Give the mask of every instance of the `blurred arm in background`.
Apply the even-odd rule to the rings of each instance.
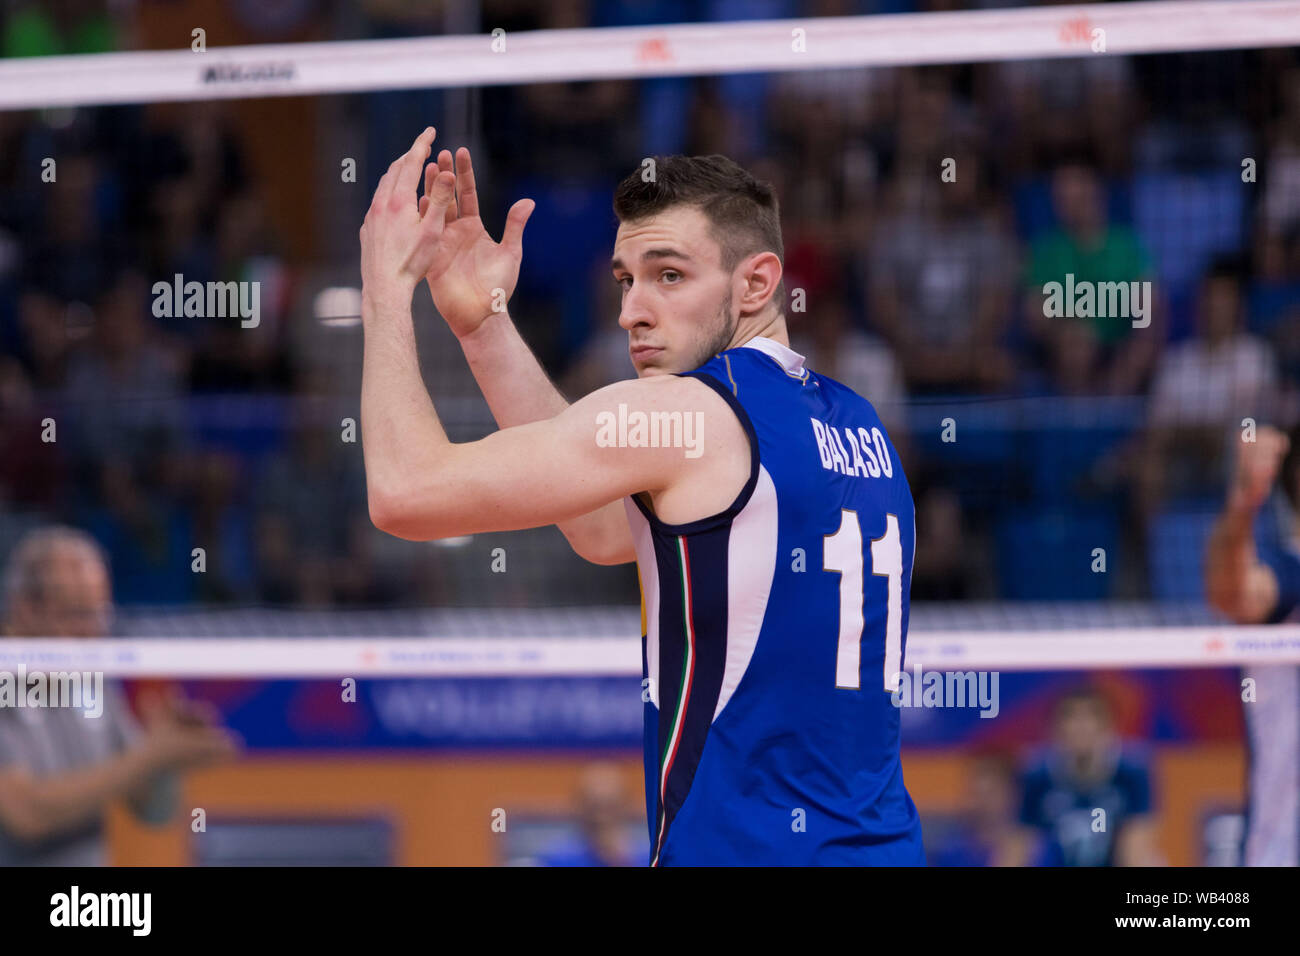
[[[1257,512],[1270,493],[1289,448],[1288,438],[1275,428],[1265,426],[1258,430],[1255,442],[1241,442],[1236,471],[1226,506],[1218,519],[1208,542],[1206,558],[1206,589],[1208,601],[1214,608],[1241,625],[1262,623],[1273,617],[1283,595],[1280,584],[1286,583],[1291,590],[1298,575],[1294,573],[1287,576],[1290,580],[1281,583],[1275,568],[1261,560],[1254,539],[1254,522]],[[1300,572],[1300,561],[1293,561],[1290,566]]]
[[[194,723],[170,706],[164,714],[158,715],[134,744],[94,763],[51,773],[37,773],[18,761],[16,753],[0,753],[0,828],[9,838],[29,848],[99,822],[110,804],[121,799],[139,821],[156,826],[169,820],[177,807],[179,792],[178,772],[226,759],[234,753],[234,744],[226,732],[208,724]],[[62,731],[78,726],[67,721],[58,729],[45,711],[39,724],[28,723],[24,736],[43,734],[50,743],[66,737]],[[107,707],[102,718],[120,726],[127,718]],[[65,713],[73,721],[92,722],[78,713]]]

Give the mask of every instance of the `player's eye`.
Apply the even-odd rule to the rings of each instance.
[[[630,288],[632,280],[630,276],[626,276],[622,277],[615,277],[616,282],[625,292]]]
[[[681,274],[675,270],[668,269],[663,271],[661,274],[661,279],[667,280],[670,284],[674,284],[682,278]]]

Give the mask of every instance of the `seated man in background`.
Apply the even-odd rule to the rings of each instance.
[[[1086,686],[1067,694],[1058,701],[1054,717],[1054,741],[1038,763],[1031,767],[1022,780],[1021,823],[1038,828],[1055,841],[1064,866],[1143,866],[1165,864],[1155,842],[1150,776],[1146,763],[1124,749],[1114,729],[1111,710],[1104,696]]]
[[[158,825],[174,815],[178,794],[177,773],[228,758],[236,751],[232,737],[190,703],[172,699],[155,701],[146,715],[146,730],[136,724],[122,690],[110,682],[103,686],[102,712],[97,716],[74,707],[0,707],[0,865],[47,865],[86,866],[107,864],[104,817],[109,804],[122,799],[140,821]],[[28,533],[13,550],[4,579],[4,632],[7,636],[95,638],[107,632],[112,610],[109,576],[100,549],[90,536],[73,528],[53,527]]]

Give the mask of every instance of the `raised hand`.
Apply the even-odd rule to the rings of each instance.
[[[461,146],[454,158],[448,149],[439,153],[436,167],[431,163],[425,170],[425,196],[420,200],[419,209],[422,216],[437,199],[437,184],[453,174],[458,199],[446,205],[442,232],[425,275],[436,307],[455,335],[463,337],[475,331],[490,314],[503,311],[517,283],[522,256],[523,229],[536,204],[530,199],[519,200],[510,208],[500,243],[491,239],[482,224],[470,150]]]
[[[1288,451],[1289,443],[1287,435],[1269,425],[1258,428],[1254,442],[1242,442],[1239,451],[1233,491],[1233,504],[1247,508],[1258,508],[1267,498],[1278,475],[1282,462]]]
[[[432,262],[444,229],[446,208],[455,206],[455,177],[450,172],[443,174],[430,164],[431,175],[425,177],[426,194],[417,204],[415,191],[419,184],[422,166],[431,152],[436,130],[429,126],[414,142],[409,150],[391,164],[379,183],[360,231],[363,295],[373,301],[404,298],[402,305],[409,309],[411,293]]]

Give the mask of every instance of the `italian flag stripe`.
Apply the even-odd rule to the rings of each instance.
[[[656,865],[666,826],[666,785],[680,742],[693,679],[694,649],[693,609],[691,592],[689,555],[684,536],[678,536],[679,568],[682,584],[685,641],[681,683],[671,732],[661,757],[659,831],[652,865]]]

